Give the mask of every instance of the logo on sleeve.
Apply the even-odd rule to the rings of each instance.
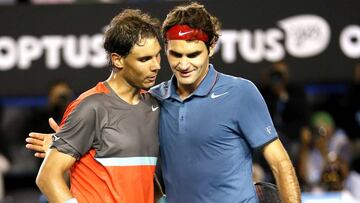
[[[60,139],[60,137],[59,137],[54,134],[52,136],[52,141],[54,142]]]
[[[271,126],[267,126],[265,129],[269,135],[271,134],[272,130]]]
[[[152,111],[156,111],[159,107],[157,106],[153,106],[152,104]]]

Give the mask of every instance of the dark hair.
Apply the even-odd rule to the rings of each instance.
[[[105,39],[104,42],[104,48],[108,54],[112,53],[116,53],[122,56],[127,56],[134,45],[139,43],[142,38],[146,38],[155,37],[160,41],[160,24],[158,19],[154,18],[143,12],[138,9],[125,9],[120,13],[113,18],[107,28],[104,34]]]
[[[220,28],[221,26],[219,20],[208,12],[203,5],[194,2],[189,4],[175,7],[172,11],[170,11],[163,23],[162,28],[162,33],[166,44],[166,39],[165,35],[168,30],[175,25],[187,25],[191,27],[191,28],[200,29],[207,34],[209,38],[208,42],[205,43],[208,48],[216,43],[219,37]]]

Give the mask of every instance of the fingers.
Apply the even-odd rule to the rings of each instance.
[[[27,138],[24,140],[28,143],[24,146],[28,149],[35,151],[35,152],[34,156],[38,158],[45,158],[45,152],[46,146],[47,148],[49,144],[46,144],[46,141],[49,142],[49,139],[51,143],[51,134],[46,134],[33,132],[31,133],[30,133],[28,138]]]
[[[32,137],[29,137],[24,140],[29,144],[41,146],[43,145],[43,140],[31,138]]]
[[[29,137],[31,137],[31,138],[43,141],[46,134],[41,133],[31,132],[30,134],[29,132]]]
[[[26,148],[37,152],[45,152],[45,150],[44,141],[49,134],[35,133],[30,133],[28,138],[25,139],[25,140],[27,144],[25,146]]]
[[[28,138],[26,138],[27,145],[26,143],[25,147],[28,149],[35,151],[34,157],[43,158],[45,157],[46,148],[47,150],[51,144],[51,135],[53,134],[48,134],[33,132],[31,133],[30,133]],[[49,120],[49,124],[52,129],[56,132],[58,132],[60,128],[52,117]]]
[[[53,118],[49,118],[49,124],[52,129],[56,132],[57,132],[61,129],[60,128],[56,122]]]
[[[45,151],[42,145],[28,144],[27,144],[24,146],[28,149],[38,152],[45,152]]]
[[[45,153],[36,152],[34,155],[35,157],[40,158],[45,158]]]

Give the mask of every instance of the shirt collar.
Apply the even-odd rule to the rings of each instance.
[[[205,77],[193,94],[190,97],[194,95],[199,96],[204,96],[208,95],[214,86],[218,78],[218,73],[214,68],[212,64],[209,64],[209,69],[206,76]],[[167,82],[168,88],[169,86],[166,96],[165,100],[166,99],[170,97],[175,98],[179,98],[179,97],[176,91],[176,87],[177,81],[175,76],[173,75],[169,81]]]

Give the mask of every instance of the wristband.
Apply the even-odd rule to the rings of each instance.
[[[77,203],[79,202],[75,199],[77,198],[72,198],[68,200],[64,203]]]

